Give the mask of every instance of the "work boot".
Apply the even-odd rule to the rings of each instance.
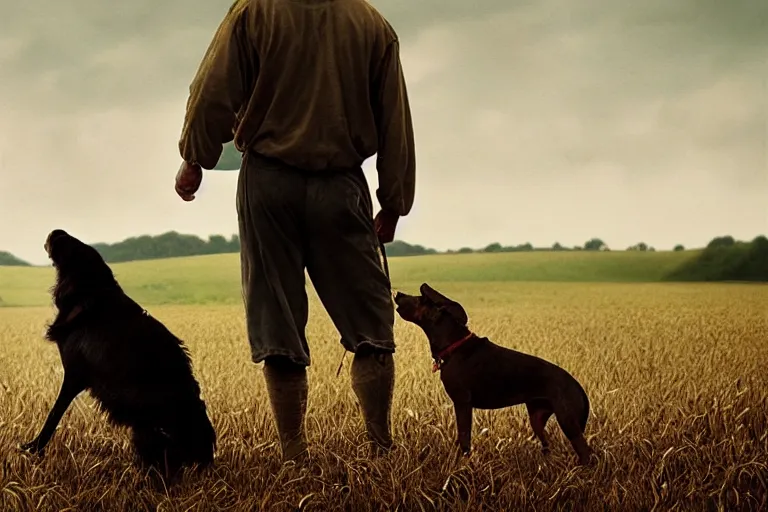
[[[351,366],[351,374],[352,386],[361,407],[366,426],[368,438],[374,443],[373,454],[378,455],[388,451],[392,445],[392,441],[390,429],[390,412],[393,394],[394,382],[394,361],[391,353],[366,351],[356,353]]]
[[[265,362],[263,372],[277,430],[279,435],[283,457],[283,461],[290,461],[301,462],[307,457],[307,443],[304,428],[304,418],[307,404],[308,388],[305,368],[290,362],[278,361],[274,360]]]

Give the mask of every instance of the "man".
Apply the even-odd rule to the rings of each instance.
[[[305,335],[308,308],[304,277],[305,269],[340,334],[343,347],[355,354],[351,369],[352,385],[364,415],[367,432],[377,454],[391,448],[390,413],[394,381],[394,315],[390,285],[381,265],[377,244],[392,242],[398,218],[409,214],[414,198],[415,163],[413,133],[409,103],[399,55],[399,40],[391,25],[366,0],[237,0],[221,23],[191,85],[184,126],[179,146],[183,162],[176,179],[176,192],[186,201],[193,200],[202,179],[202,169],[212,169],[220,157],[223,144],[233,140],[243,156],[237,191],[243,291],[252,361],[265,362],[263,371],[285,461],[304,458],[307,448],[304,427],[307,393],[306,367],[310,364],[310,352]],[[363,160],[377,153],[379,211],[374,220],[371,197],[361,166]]]

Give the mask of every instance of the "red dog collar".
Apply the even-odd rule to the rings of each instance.
[[[464,337],[453,343],[443,350],[437,354],[437,356],[433,359],[433,363],[432,372],[434,373],[441,369],[445,358],[451,354],[461,346],[475,336],[474,333],[471,332]]]

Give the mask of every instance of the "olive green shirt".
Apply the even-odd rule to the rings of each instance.
[[[249,150],[308,171],[319,171],[357,167],[375,153],[379,184],[376,194],[382,207],[403,216],[409,213],[414,199],[415,177],[414,135],[406,86],[400,60],[398,36],[386,19],[365,0],[236,0],[221,23],[192,82],[179,148],[183,159],[211,170],[219,160],[223,144],[233,140],[238,150],[244,152]]]

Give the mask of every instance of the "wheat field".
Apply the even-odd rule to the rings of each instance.
[[[418,329],[397,320],[396,390],[392,418],[397,449],[383,459],[369,460],[362,422],[349,382],[349,356],[337,378],[342,351],[334,328],[313,294],[308,331],[312,353],[307,427],[312,459],[305,469],[281,464],[261,369],[249,361],[242,307],[232,304],[199,306],[151,305],[147,309],[186,341],[219,439],[215,466],[199,476],[190,475],[177,487],[160,491],[132,466],[127,432],[108,426],[86,394],[76,400],[63,419],[43,459],[17,451],[16,445],[35,436],[56,396],[63,375],[56,348],[41,336],[54,311],[48,307],[0,308],[0,510],[160,510],[164,511],[267,510],[759,510],[768,507],[768,287],[762,285],[555,283],[434,283],[434,287],[465,304],[473,330],[503,345],[544,357],[566,368],[582,383],[592,402],[586,437],[597,453],[592,466],[578,468],[572,451],[553,418],[547,425],[552,453],[543,456],[530,428],[523,406],[497,411],[475,411],[471,457],[454,458],[455,426],[451,404],[431,366],[426,339]],[[414,292],[418,282],[400,288]]]

